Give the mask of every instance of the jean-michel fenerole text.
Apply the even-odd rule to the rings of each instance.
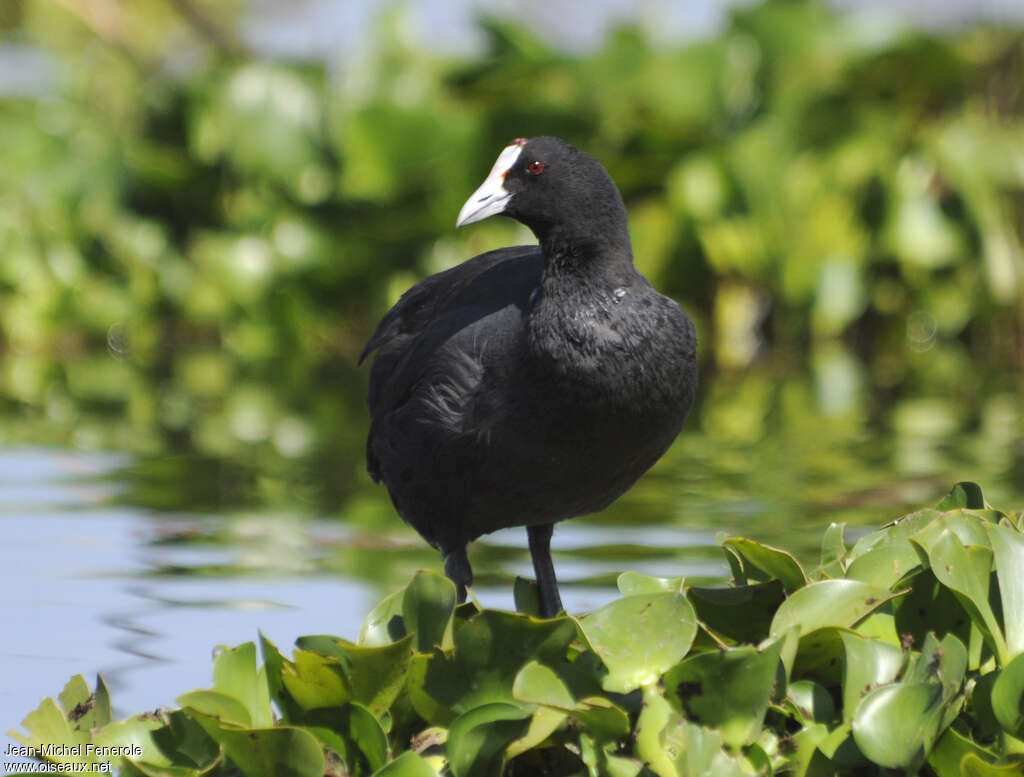
[[[13,757],[58,758],[68,758],[79,757],[92,758],[119,757],[142,758],[142,748],[139,744],[104,746],[98,746],[87,742],[73,745],[63,744],[42,744],[38,746],[28,746],[8,744],[5,755]]]

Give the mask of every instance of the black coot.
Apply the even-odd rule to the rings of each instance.
[[[367,446],[367,467],[374,480],[385,484],[399,514],[444,555],[446,574],[457,584],[461,601],[473,578],[465,546],[477,537],[505,527],[526,526],[544,614],[549,617],[562,609],[549,548],[554,522],[601,510],[627,490],[668,448],[683,425],[697,386],[696,339],[693,323],[674,301],[658,293],[633,266],[626,211],[618,189],[598,161],[559,138],[517,139],[502,151],[488,177],[461,209],[456,227],[502,213],[530,227],[540,244],[492,250],[426,279],[407,291],[379,324],[360,360],[376,349],[368,395],[371,424]]]

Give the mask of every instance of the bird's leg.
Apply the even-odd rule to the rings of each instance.
[[[559,594],[557,581],[550,553],[550,542],[553,532],[553,524],[527,526],[529,546],[539,590],[541,616],[546,617],[553,617],[563,609]]]
[[[456,584],[458,603],[464,603],[467,598],[467,587],[472,584],[473,575],[465,545],[446,554],[444,558],[446,576]]]

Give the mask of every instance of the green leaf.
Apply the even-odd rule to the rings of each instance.
[[[198,723],[182,709],[161,714],[166,725],[152,731],[151,736],[157,748],[174,764],[205,770],[213,764],[220,756],[220,749],[216,742],[209,737]],[[148,763],[154,761],[151,749],[142,747],[142,760]]]
[[[768,636],[773,615],[786,597],[781,581],[773,580],[768,582],[751,585],[714,588],[689,587],[686,592],[700,622],[720,637],[739,642],[759,642]]]
[[[703,727],[683,719],[675,719],[665,728],[661,735],[662,746],[667,756],[674,760],[674,772],[679,777],[750,777],[751,772],[743,768],[738,758],[731,755],[723,748],[724,738],[721,732]]]
[[[854,739],[865,756],[878,765],[889,768],[901,768],[913,772],[925,758],[939,732],[943,709],[941,688],[931,683],[899,683],[878,688],[868,693],[861,702],[852,721]]]
[[[324,777],[325,763],[321,745],[313,735],[307,731],[292,727],[280,727],[269,729],[238,728],[190,708],[189,713],[201,725],[208,735],[220,744],[224,751],[246,777],[279,777],[286,774],[292,777]]]
[[[452,622],[457,597],[454,583],[446,577],[428,571],[419,571],[406,588],[402,602],[402,616],[405,628],[409,632],[415,634],[415,648],[421,652],[429,652],[436,646],[449,650],[452,645]]]
[[[787,685],[787,698],[795,709],[799,720],[805,724],[820,723],[829,723],[835,716],[835,706],[831,696],[826,688],[820,684],[809,680],[800,680]]]
[[[305,709],[337,705],[352,700],[364,705],[379,718],[396,699],[404,686],[411,657],[413,634],[396,642],[376,647],[362,646],[327,635],[312,635],[296,640],[295,663],[282,671],[282,679],[289,691]]]
[[[682,661],[664,676],[666,697],[675,709],[690,719],[720,731],[727,745],[736,748],[754,741],[757,737],[780,672],[780,656],[783,640],[779,638],[760,651],[752,647],[743,647],[697,654]]]
[[[927,554],[932,571],[938,580],[953,591],[976,624],[990,641],[1001,664],[1005,665],[1008,659],[1006,644],[988,600],[990,572],[992,553],[988,548],[979,547],[965,548],[957,534],[945,529],[928,544],[921,543],[916,535],[913,539]]]
[[[1011,658],[1024,653],[1024,572],[1024,535],[1009,526],[996,524],[987,524],[986,527],[993,551],[996,573],[999,585],[1007,649]]]
[[[404,589],[386,597],[368,614],[363,623],[357,638],[358,644],[370,647],[382,646],[398,641],[408,634],[403,617],[404,595]]]
[[[264,669],[258,668],[255,645],[250,641],[234,648],[220,647],[214,662],[214,689],[240,701],[248,712],[252,726],[257,728],[270,727],[273,722],[270,700],[270,694]]]
[[[1000,670],[992,688],[991,697],[992,710],[1001,727],[1009,734],[1019,739],[1024,739],[1024,654],[1019,654],[1011,662]]]
[[[975,754],[967,754],[962,760],[960,765],[961,771],[961,777],[1024,777],[1024,761],[1002,764],[995,764],[987,762]]]
[[[292,697],[285,687],[282,676],[285,666],[291,664],[281,653],[275,645],[260,632],[260,651],[263,658],[268,689],[271,697],[283,714],[284,722],[294,722],[302,715],[302,709]]]
[[[791,593],[807,584],[808,580],[800,565],[791,554],[785,551],[744,538],[731,538],[723,542],[724,546],[734,551],[743,560],[743,571],[746,579],[761,582],[773,579],[781,581],[787,593]]]
[[[588,770],[591,777],[637,777],[644,765],[636,759],[616,755],[611,752],[612,747],[608,745],[601,745],[586,733],[581,733],[579,739],[581,757]]]
[[[636,740],[635,754],[649,764],[659,777],[677,777],[678,773],[675,764],[675,755],[669,753],[663,744],[662,733],[669,724],[677,726],[681,723],[681,719],[668,702],[654,686],[646,686],[643,690],[643,705],[637,721],[635,732]]]
[[[664,672],[684,657],[692,644],[697,631],[696,615],[690,602],[680,593],[663,592],[627,596],[612,602],[578,619],[579,626],[591,647],[609,670],[602,684],[606,690],[623,693],[657,681]]]
[[[972,754],[986,761],[990,762],[995,760],[995,755],[962,735],[952,728],[947,728],[928,755],[927,762],[935,772],[937,777],[963,777],[962,762],[967,755]]]
[[[822,574],[828,577],[843,577],[847,550],[844,539],[845,523],[831,523],[823,535],[819,568]]]
[[[849,632],[839,632],[843,645],[843,720],[848,721],[853,719],[855,712],[863,697],[877,687],[891,683],[897,678],[903,666],[904,654],[899,648],[879,640],[867,639],[855,633]]]
[[[540,598],[539,587],[535,581],[516,576],[513,586],[513,595],[516,611],[523,614],[540,617]]]
[[[895,627],[902,639],[910,638],[913,644],[922,645],[929,632],[941,636],[950,633],[955,634],[962,642],[969,643],[971,631],[971,618],[954,592],[939,582],[931,569],[923,569],[905,582],[911,586],[909,593],[896,599],[893,604]]]
[[[519,670],[531,660],[554,666],[564,662],[567,648],[577,634],[576,624],[568,617],[540,620],[517,614],[486,610],[473,616],[455,632],[455,647],[450,655],[437,650],[429,655],[416,654],[410,665],[407,686],[410,700],[415,709],[429,724],[446,725],[458,714],[488,703],[513,701],[512,687]]]
[[[66,745],[70,748],[88,741],[88,733],[72,730],[65,716],[53,699],[48,697],[32,712],[23,719],[22,726],[29,732],[27,737],[12,730],[7,732],[10,736],[25,745],[37,749],[43,745]],[[47,760],[59,762],[84,760],[80,758],[68,758],[63,756],[47,757]]]
[[[555,672],[545,665],[533,661],[526,664],[516,675],[512,689],[513,698],[526,703],[544,705],[570,711],[576,707],[576,701],[570,691]]]
[[[80,675],[75,675],[67,684],[59,696],[60,705],[72,729],[85,732],[110,722],[109,698],[106,705],[97,704],[97,697],[90,690],[84,678]]]
[[[781,634],[795,626],[800,626],[801,641],[816,630],[831,627],[850,627],[894,596],[891,592],[885,589],[855,580],[822,580],[804,587],[792,594],[777,610],[772,621],[770,633],[774,635]]]
[[[166,728],[163,722],[154,715],[140,715],[121,721],[112,722],[96,732],[91,742],[98,747],[134,747],[142,754],[139,760],[151,769],[158,768],[164,769],[181,765],[180,761],[171,757],[174,753],[165,751],[163,744],[166,740],[164,733]],[[206,750],[205,766],[211,766],[219,756],[219,749],[204,735]],[[190,759],[187,767],[196,767],[196,763]],[[201,733],[194,730],[199,728],[192,722],[193,733]],[[96,759],[102,761],[111,759],[104,757]]]
[[[375,772],[371,777],[438,777],[437,773],[421,755],[410,750],[405,752]]]
[[[913,570],[921,566],[921,560],[911,543],[907,540],[901,539],[879,545],[857,557],[849,564],[846,573],[847,579],[858,580],[882,588],[891,588]]]
[[[493,777],[502,773],[506,756],[505,751],[509,744],[524,734],[531,714],[520,706],[506,703],[493,703],[479,706],[464,713],[454,720],[449,730],[447,750],[450,767],[454,777]]]
[[[678,592],[682,591],[685,578],[681,577],[667,578],[656,577],[632,571],[621,573],[617,579],[617,586],[620,593],[624,596],[664,592]]]
[[[179,705],[191,713],[195,712],[222,723],[248,728],[252,726],[249,710],[238,699],[218,691],[208,690],[198,690],[181,695],[176,700]]]
[[[975,509],[985,509],[986,505],[981,488],[977,483],[964,481],[956,484],[947,496],[942,499],[936,506],[937,510],[946,511],[960,508]]]

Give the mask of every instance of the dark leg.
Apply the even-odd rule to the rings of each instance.
[[[444,555],[445,575],[455,583],[459,603],[465,602],[467,597],[467,587],[472,584],[473,574],[467,555],[466,546],[461,547]]]
[[[557,581],[550,553],[550,542],[553,532],[553,524],[545,524],[527,527],[529,547],[539,589],[541,616],[546,617],[553,617],[563,609],[559,594]]]

